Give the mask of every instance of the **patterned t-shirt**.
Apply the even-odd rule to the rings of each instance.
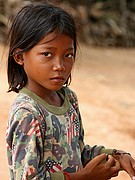
[[[10,111],[8,124],[6,137],[7,147],[8,162],[10,173],[10,180],[25,180],[30,179],[37,180],[49,179],[64,180],[63,171],[71,173],[76,172],[83,168],[87,163],[91,159],[105,150],[103,146],[96,146],[92,147],[88,146],[84,146],[83,137],[84,139],[84,133],[80,114],[76,94],[67,87],[63,87],[62,89],[58,91],[59,95],[63,98],[63,103],[61,107],[57,107],[49,104],[28,89],[24,88],[20,91],[13,104]],[[111,150],[107,152],[111,153]]]

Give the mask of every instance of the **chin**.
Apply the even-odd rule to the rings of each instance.
[[[64,86],[56,86],[52,88],[50,88],[50,90],[55,91],[61,90],[60,89]]]

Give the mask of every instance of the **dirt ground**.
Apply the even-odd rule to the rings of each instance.
[[[71,87],[77,93],[80,105],[80,110],[82,115],[85,132],[85,142],[91,145],[91,146],[96,144],[105,146],[111,148],[122,149],[131,153],[135,158],[135,153],[134,149],[135,145],[135,49],[121,49],[117,48],[113,49],[97,48],[87,47],[81,44],[80,49],[77,58],[77,62],[74,69],[73,77]],[[0,136],[0,180],[8,180],[8,175],[7,162],[5,148],[5,135],[8,112],[10,105],[16,95],[12,93],[7,94],[7,82],[5,70],[5,64],[4,57],[1,61],[0,78]],[[130,180],[129,176],[124,172],[121,172],[118,177],[111,179],[118,180]],[[2,53],[2,46],[0,46],[0,53]]]

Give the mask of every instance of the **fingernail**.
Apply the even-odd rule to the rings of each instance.
[[[135,176],[134,177],[133,175],[132,180],[135,180]]]

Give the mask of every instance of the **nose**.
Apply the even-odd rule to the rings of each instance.
[[[53,68],[54,71],[64,71],[65,69],[64,62],[63,58],[57,57],[59,58],[55,58]]]

